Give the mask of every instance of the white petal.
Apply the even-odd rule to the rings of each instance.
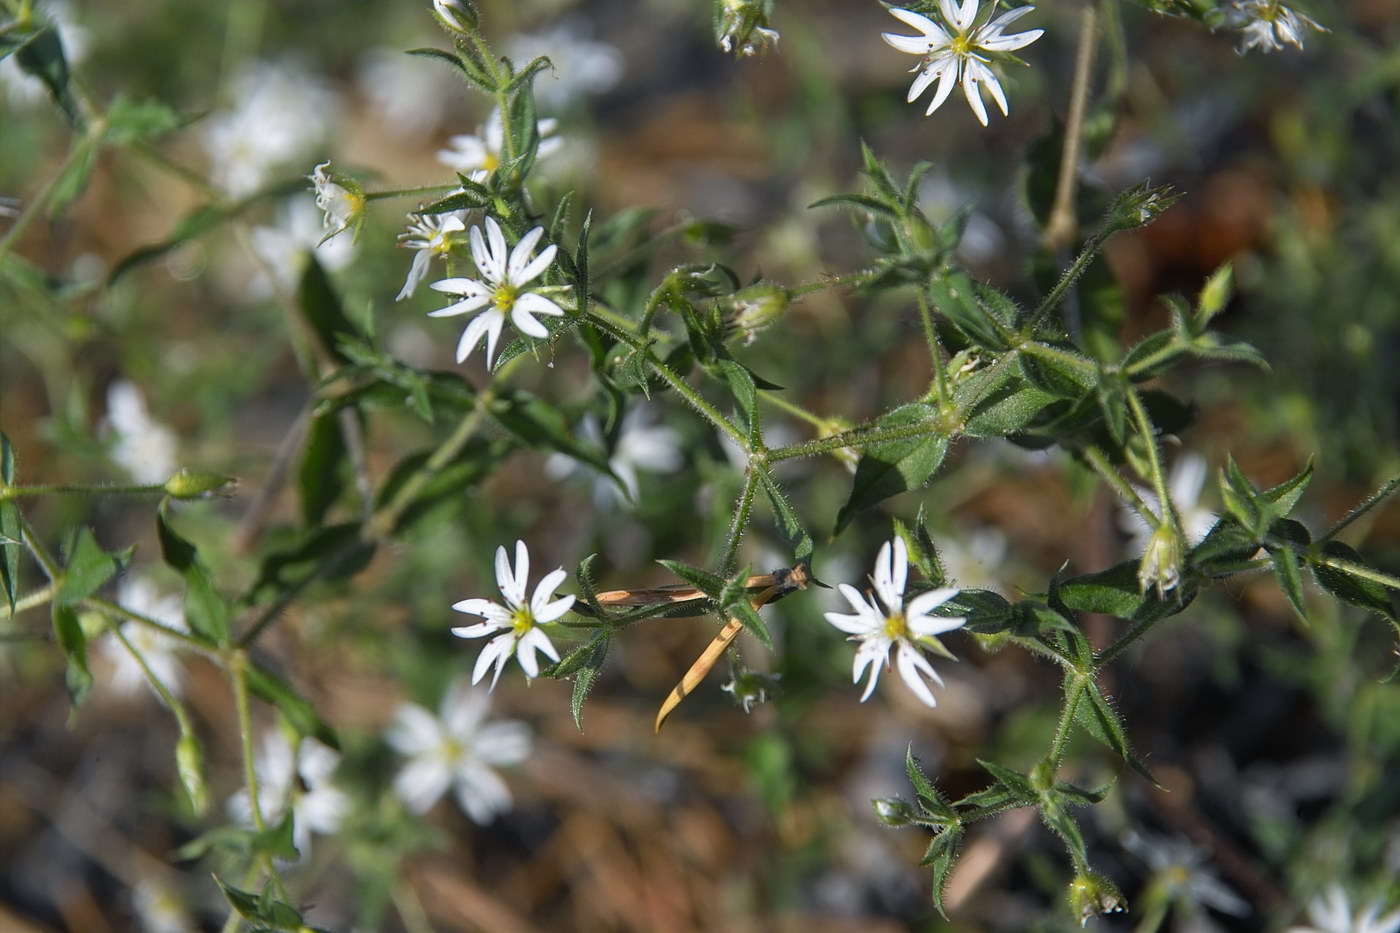
[[[533,317],[528,309],[522,306],[522,302],[518,299],[511,312],[511,320],[517,330],[524,334],[541,340],[549,336],[548,329],[541,323]],[[532,296],[520,296],[523,298]]]
[[[964,0],[957,8],[953,23],[961,33],[966,33],[970,28],[977,17],[979,5],[978,0]],[[946,11],[948,4],[946,0],[942,7]]]
[[[507,281],[513,284],[519,285],[530,280],[534,276],[524,277],[520,274],[529,264],[530,256],[544,232],[542,227],[535,227],[524,236],[516,245],[511,252],[507,269]]]
[[[489,318],[489,325],[486,330],[487,336],[485,363],[488,369],[492,367],[498,341],[505,323],[505,318],[503,314],[494,311],[483,316]]]
[[[417,287],[426,276],[428,272],[431,258],[430,252],[425,249],[420,249],[415,254],[403,287],[395,300],[400,301],[413,295]]]
[[[509,791],[503,780],[492,770],[476,762],[470,762],[458,771],[454,795],[460,807],[475,822],[482,825],[491,822],[496,815],[510,809],[512,799]]]
[[[488,305],[491,299],[488,295],[470,297],[444,308],[429,312],[428,316],[436,318],[453,316],[475,312]]]
[[[494,218],[488,216],[485,221],[486,227],[486,234],[489,247],[491,271],[489,273],[495,282],[502,283],[509,281],[507,273],[507,266],[509,251],[503,233]]]
[[[470,248],[474,263],[479,271],[484,275],[491,276],[492,262],[490,254],[487,249],[479,226],[473,226],[469,233]],[[499,282],[499,278],[493,278],[492,281]]]
[[[938,72],[932,68],[925,68],[915,79],[910,88],[907,95],[907,102],[913,102],[939,76]]]
[[[459,341],[456,352],[457,363],[463,363],[481,340],[484,335],[487,339],[487,363],[489,367],[495,343],[504,322],[503,316],[498,312],[491,311],[480,315],[469,323]]]
[[[557,247],[553,243],[544,249],[535,259],[522,267],[517,273],[517,277],[512,280],[518,285],[530,282],[542,275],[551,265],[557,253]]]
[[[926,16],[901,8],[890,8],[889,13],[896,18],[930,37],[947,38],[946,32],[935,22]]]
[[[981,98],[975,71],[971,66],[981,64],[970,60],[967,65],[967,71],[964,75],[963,82],[964,93],[971,108],[979,121],[984,127],[988,125],[988,118],[984,103]]]
[[[448,735],[465,744],[473,737],[489,709],[490,699],[489,693],[481,690],[468,683],[465,678],[457,678],[446,691],[440,703],[441,720]]]
[[[1022,48],[1034,42],[1044,34],[1043,28],[1010,35],[998,35],[978,43],[982,48],[995,51],[1010,51]]]
[[[905,36],[882,32],[881,37],[888,44],[899,51],[920,56],[925,55],[937,48],[942,47],[939,43],[925,36]]]
[[[853,665],[853,682],[858,682],[866,668],[870,667],[870,675],[860,701],[865,702],[874,691],[881,671],[888,658],[888,643],[882,647],[876,640],[866,640],[857,652]]]
[[[429,711],[415,704],[403,703],[398,707],[385,733],[385,741],[396,751],[405,756],[415,756],[434,748],[441,742],[442,735],[439,722]]]
[[[517,764],[529,756],[532,744],[530,731],[525,724],[514,721],[502,721],[489,724],[482,728],[475,741],[474,749],[481,760],[494,765],[506,765]]]
[[[979,65],[981,72],[980,77],[985,86],[995,100],[1004,116],[1009,113],[1007,100],[999,81],[996,76],[991,70]]]
[[[508,615],[508,611],[493,601],[481,598],[471,598],[452,604],[451,609],[466,614],[474,615],[493,620],[501,617],[503,613]]]
[[[562,316],[565,312],[559,305],[552,300],[534,292],[525,292],[517,297],[514,308],[530,315],[541,314],[552,316]]]
[[[544,576],[537,585],[530,603],[532,612],[537,613],[549,602],[555,591],[567,578],[567,574],[562,567],[554,570]]]
[[[942,68],[940,75],[940,83],[930,104],[926,111],[926,115],[930,115],[946,101],[950,95],[955,83],[957,68],[950,62]]]
[[[936,700],[921,674],[926,675],[941,686],[943,681],[928,662],[916,648],[906,643],[901,645],[897,652],[896,665],[901,677],[912,692],[929,707],[936,707]]]
[[[445,762],[437,758],[421,757],[408,762],[395,778],[394,790],[413,814],[422,814],[431,808],[451,783],[451,775]]]

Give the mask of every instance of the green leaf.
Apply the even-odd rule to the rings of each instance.
[[[874,423],[874,428],[893,429],[909,427],[922,429],[922,433],[901,439],[872,444],[866,447],[858,464],[849,498],[838,514],[833,534],[839,534],[859,512],[892,496],[924,485],[939,468],[947,451],[949,440],[947,435],[930,433],[938,410],[925,402],[912,402],[888,412]]]
[[[1141,340],[1125,355],[1121,365],[1122,371],[1134,382],[1143,382],[1156,377],[1169,370],[1189,352],[1189,347],[1180,343],[1177,334],[1171,330],[1163,330],[1149,335]]]
[[[1050,347],[1044,344],[1031,342],[1024,346],[1018,360],[1022,374],[1029,384],[1056,398],[1078,400],[1097,385],[1099,376],[1098,366],[1070,350]]]
[[[920,866],[931,866],[931,895],[934,906],[944,918],[948,919],[944,898],[949,876],[955,863],[964,832],[961,826],[947,828],[933,837],[920,862]]]
[[[578,732],[583,733],[582,718],[583,705],[600,671],[608,650],[609,640],[605,637],[588,646],[587,660],[574,676],[573,688],[571,698],[571,713]]]
[[[1225,308],[1231,297],[1233,286],[1232,265],[1228,261],[1209,277],[1199,293],[1197,307],[1191,321],[1197,334],[1201,333],[1209,321]]]
[[[354,326],[344,314],[339,297],[335,291],[325,271],[314,254],[308,254],[298,290],[298,306],[317,337],[323,349],[339,363],[348,363],[349,359],[340,347],[340,343],[348,338],[363,342],[365,338],[360,329]]]
[[[95,135],[74,138],[72,151],[63,170],[55,180],[50,190],[48,209],[50,217],[56,218],[84,193],[96,165],[101,139]]]
[[[979,589],[963,589],[943,606],[966,619],[963,629],[976,634],[995,634],[1005,631],[1012,626],[1016,617],[1012,604],[995,592]]]
[[[1306,624],[1308,620],[1305,605],[1298,554],[1291,546],[1284,546],[1272,551],[1270,555],[1274,570],[1274,575],[1282,591],[1299,620]]]
[[[205,757],[199,740],[182,719],[180,736],[176,748],[177,774],[189,800],[193,811],[197,814],[203,814],[207,809],[208,802],[207,785],[205,778]]]
[[[761,423],[758,408],[757,388],[753,376],[746,367],[732,359],[719,359],[718,364],[728,384],[738,410],[743,417],[743,426],[750,442],[756,444],[761,444]]]
[[[1156,785],[1157,781],[1132,750],[1121,720],[1092,674],[1078,674],[1071,671],[1066,674],[1065,686],[1066,702],[1074,701],[1076,693],[1075,719],[1091,736],[1112,750],[1139,774]]]
[[[808,205],[808,209],[813,209],[830,206],[849,207],[894,219],[900,216],[897,210],[884,202],[868,196],[855,194],[840,194],[822,198]]]
[[[70,71],[59,34],[53,27],[45,26],[32,33],[26,42],[14,52],[15,60],[23,71],[39,79],[45,86],[72,126],[81,127],[84,123],[81,110],[69,87]]]
[[[416,489],[410,504],[402,510],[391,532],[397,535],[422,526],[443,515],[455,515],[468,503],[470,490],[493,472],[515,447],[511,441],[501,438],[479,440],[466,446],[454,460],[431,474],[427,481]],[[383,508],[397,497],[401,490],[423,472],[436,451],[433,447],[407,455],[397,463],[376,493],[376,508]]]
[[[963,419],[963,433],[975,437],[1002,437],[1021,431],[1048,405],[1056,400],[1056,396],[1029,383],[1010,357],[960,382],[954,392],[954,400]]]
[[[491,202],[491,194],[479,183],[466,179],[463,185],[464,190],[450,194],[418,209],[414,213],[427,215],[486,208]]]
[[[1282,516],[1290,514],[1306,489],[1313,475],[1314,469],[1313,459],[1310,457],[1306,466],[1299,474],[1261,494],[1262,498],[1275,505],[1275,514]]]
[[[298,473],[298,488],[300,493],[303,521],[306,526],[320,525],[332,505],[345,489],[349,467],[348,452],[341,433],[339,413],[312,416]]]
[[[1138,574],[1138,561],[1126,561],[1106,570],[1061,581],[1057,578],[1051,585],[1051,605],[1064,611],[1089,612],[1110,615],[1136,622],[1155,621],[1183,611],[1195,597],[1196,589],[1184,582],[1161,598],[1153,591],[1142,592]]]
[[[709,598],[718,601],[727,584],[723,578],[702,569],[674,560],[663,559],[656,561],[676,576],[700,590]]]
[[[66,681],[71,703],[74,708],[81,704],[92,686],[93,678],[87,666],[86,653],[86,639],[75,611],[69,606],[55,601],[52,606],[52,620],[56,641],[67,660]]]
[[[178,114],[162,101],[149,98],[131,98],[119,93],[107,108],[108,129],[105,139],[117,145],[126,145],[151,140],[179,128],[182,122]]]
[[[364,539],[361,526],[355,521],[307,529],[286,546],[273,550],[264,557],[259,570],[259,575],[245,598],[254,603],[282,596],[310,583],[314,579],[323,582],[335,582],[352,576],[364,568],[372,558],[376,549],[375,543]]]
[[[805,527],[767,467],[754,467],[760,482],[772,508],[778,531],[793,552],[795,563],[806,563],[810,561],[814,548],[812,536]]]
[[[7,498],[0,501],[0,582],[3,586],[10,611],[13,614],[18,593],[20,557],[22,546],[21,517],[17,501]],[[11,443],[6,435],[0,430],[0,492],[14,483],[16,475],[16,461]]]
[[[906,748],[906,773],[924,809],[934,816],[943,819],[950,825],[956,825],[959,821],[957,814],[922,770],[918,759],[912,756],[912,743]]]
[[[257,666],[249,666],[246,670],[248,689],[255,695],[275,706],[283,715],[288,723],[301,735],[313,737],[329,747],[339,750],[340,744],[336,732],[316,714],[314,707],[283,680]]]
[[[1067,847],[1076,866],[1084,866],[1088,864],[1085,842],[1077,824],[1066,808],[1055,801],[1046,801],[1040,808],[1041,816],[1046,825],[1060,837]]]
[[[1313,575],[1318,584],[1330,594],[1344,601],[1376,613],[1393,622],[1400,621],[1386,587],[1348,567],[1328,562],[1341,562],[1359,569],[1368,567],[1361,555],[1351,547],[1338,541],[1329,541],[1322,547],[1320,555],[1310,559]]]
[[[1012,344],[1012,329],[977,299],[978,289],[969,277],[960,272],[950,272],[929,282],[927,287],[929,296],[936,309],[966,336],[968,340],[979,347],[998,352],[1008,350]]]
[[[281,933],[300,933],[307,929],[300,913],[290,906],[275,899],[269,890],[260,895],[255,895],[226,883],[215,874],[214,879],[229,903],[238,914],[254,924],[254,929],[258,931],[272,930]],[[290,822],[290,816],[284,822]]]
[[[577,436],[572,421],[554,406],[522,390],[510,388],[498,388],[496,392],[497,397],[490,406],[489,413],[500,425],[531,448],[565,454],[588,465],[623,486],[610,467],[607,453],[600,448],[582,441]]]
[[[1039,800],[1040,796],[1033,783],[1024,775],[994,762],[978,759],[978,763],[993,776],[997,783],[1007,790],[1011,795],[1029,804]]]
[[[54,599],[56,605],[67,607],[75,605],[94,593],[117,573],[120,566],[118,560],[98,545],[90,529],[84,527],[79,530],[69,552]]]
[[[770,651],[775,650],[771,635],[757,610],[753,606],[747,597],[742,597],[723,607],[726,613],[738,619],[745,628],[758,639],[763,646]]]
[[[181,574],[186,584],[184,613],[192,631],[220,645],[227,644],[230,635],[228,623],[228,603],[215,587],[211,576],[192,544],[178,533],[170,523],[168,502],[163,502],[157,512],[157,529],[163,557],[166,563]]]
[[[489,74],[475,63],[446,51],[434,48],[419,48],[408,50],[408,54],[439,61],[453,68],[461,77],[488,94],[494,95],[497,89]]]

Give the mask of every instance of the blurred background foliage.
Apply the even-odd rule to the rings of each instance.
[[[974,831],[948,893],[951,922],[935,915],[919,860],[927,838],[878,826],[868,800],[907,792],[905,748],[953,795],[982,786],[978,757],[1029,767],[1058,711],[1059,676],[1017,651],[987,652],[956,632],[937,710],[893,690],[861,707],[848,683],[849,649],[820,614],[837,606],[825,590],[795,594],[770,610],[777,654],[747,645],[745,659],[781,675],[779,698],[744,715],[714,675],[654,737],[656,704],[714,634],[709,620],[677,619],[639,628],[616,649],[576,731],[564,684],[503,679],[494,708],[536,731],[535,754],[507,776],[517,806],[485,828],[442,801],[421,824],[390,803],[395,761],[380,732],[401,699],[435,709],[446,685],[472,664],[473,645],[449,637],[452,601],[491,592],[494,547],[524,537],[540,571],[598,552],[601,588],[666,583],[653,559],[712,560],[739,482],[721,441],[664,394],[647,415],[674,431],[675,464],[640,472],[636,504],[599,494],[586,469],[562,475],[543,452],[517,449],[504,470],[441,504],[351,582],[315,587],[280,617],[257,651],[340,730],[353,815],[289,875],[314,924],[337,930],[1070,930],[1062,846],[1018,813]],[[139,385],[152,417],[175,430],[177,464],[238,476],[237,497],[181,506],[177,517],[228,592],[252,583],[260,557],[291,537],[302,518],[295,481],[259,511],[281,444],[305,411],[313,387],[276,276],[319,238],[291,218],[312,201],[301,176],[328,157],[372,187],[442,182],[436,151],[486,121],[491,103],[407,48],[445,44],[422,3],[54,3],[50,4],[79,80],[94,100],[157,98],[185,125],[145,148],[101,150],[89,182],[67,209],[27,228],[0,269],[0,421],[30,482],[126,481],[112,454],[107,391],[119,379]],[[1194,294],[1211,271],[1232,260],[1240,290],[1217,326],[1258,346],[1273,368],[1192,367],[1171,377],[1200,417],[1180,442],[1218,467],[1228,450],[1260,486],[1280,482],[1317,458],[1304,511],[1325,526],[1395,473],[1400,462],[1400,14],[1389,0],[1355,0],[1312,10],[1329,30],[1298,51],[1238,56],[1233,38],[1126,3],[1108,6],[1079,219],[1089,226],[1109,194],[1148,176],[1185,194],[1157,224],[1115,240],[1081,291],[1109,340],[1127,344],[1167,320],[1161,293]],[[974,275],[1028,300],[1054,257],[1041,256],[1035,224],[1054,176],[1077,27],[1076,4],[1045,1],[1030,22],[1048,31],[1009,79],[1012,113],[984,130],[955,106],[927,118],[904,101],[907,62],[879,40],[894,24],[876,2],[789,0],[776,6],[777,49],[737,62],[714,47],[709,7],[690,0],[481,2],[486,33],[509,55],[513,36],[561,33],[614,48],[616,80],[583,94],[562,53],[537,83],[542,115],[557,117],[567,145],[537,185],[541,205],[571,190],[603,220],[643,206],[649,231],[697,219],[718,224],[637,270],[644,289],[672,265],[718,252],[741,275],[796,283],[860,268],[868,250],[849,214],[805,206],[856,186],[862,138],[901,176],[919,159],[934,162],[921,193],[932,221],[972,209],[960,257]],[[1164,898],[1161,869],[1123,844],[1133,826],[1198,847],[1191,857],[1250,906],[1238,917],[1182,888],[1166,929],[1279,930],[1333,879],[1364,901],[1400,874],[1400,690],[1379,682],[1395,663],[1390,633],[1360,610],[1320,601],[1304,627],[1269,581],[1215,591],[1117,663],[1108,688],[1162,789],[1126,773],[1086,824],[1092,856],[1135,909],[1089,925],[1128,930]],[[147,691],[117,695],[96,660],[96,699],[71,714],[42,611],[0,627],[0,925],[19,930],[120,931],[152,923],[137,893],[156,884],[185,906],[188,928],[217,929],[226,909],[208,874],[227,856],[169,857],[213,824],[242,779],[227,686],[211,664],[186,654],[186,698],[210,758],[214,816],[195,818],[173,777],[174,723]],[[924,504],[951,575],[963,585],[1035,593],[1065,560],[1080,573],[1130,556],[1114,504],[1067,457],[966,441],[931,488],[886,503],[906,521]],[[921,390],[929,376],[914,309],[899,295],[811,294],[745,351],[745,362],[812,408],[857,421]],[[337,239],[318,250],[350,315],[413,365],[452,370],[452,330],[425,317],[438,300],[426,290],[395,304],[410,257],[391,246],[412,203],[375,202],[353,248]],[[112,271],[139,246],[160,242],[209,192],[161,168],[162,160],[211,176],[247,138],[214,130],[259,88],[303,119],[261,183],[282,188],[237,219],[109,282]],[[0,81],[0,196],[33,199],[73,142],[63,118],[6,60]],[[41,531],[89,523],[108,549],[136,545],[132,567],[168,590],[149,502],[51,499],[26,506]],[[584,362],[563,354],[516,370],[515,382],[581,417],[602,412]],[[813,528],[829,529],[850,482],[836,457],[786,464],[780,473]],[[889,526],[870,515],[816,550],[820,579],[859,581]],[[405,411],[370,421],[366,463],[376,478],[439,433]],[[1380,568],[1400,570],[1400,509],[1374,511],[1347,536]],[[1120,763],[1090,742],[1075,752],[1084,785],[1114,780]],[[777,538],[758,532],[743,555],[759,572],[789,563]],[[260,228],[285,235],[259,257]],[[328,510],[353,519],[350,495]]]

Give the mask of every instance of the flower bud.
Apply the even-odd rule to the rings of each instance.
[[[728,683],[722,685],[721,689],[732,694],[736,702],[741,705],[746,713],[751,712],[753,706],[767,701],[778,692],[777,685],[780,675],[774,674],[770,675],[752,671],[742,671],[736,670]]]
[[[893,828],[901,828],[911,825],[916,815],[912,806],[907,802],[898,797],[872,798],[871,803],[877,818],[883,825]]]
[[[199,498],[214,494],[231,494],[237,483],[236,478],[215,474],[182,469],[167,480],[164,485],[165,493],[172,498],[182,500]]]
[[[204,777],[204,755],[197,737],[191,732],[186,731],[181,734],[176,747],[176,760],[179,777],[195,813],[200,814],[204,813],[207,807],[207,789]]]
[[[772,4],[757,0],[723,0],[718,24],[719,44],[723,51],[750,57],[778,42],[779,33],[768,26],[769,8]]]
[[[475,30],[479,21],[477,12],[473,4],[466,0],[433,0],[434,15],[448,31],[464,36]]]
[[[1139,567],[1138,576],[1141,592],[1145,593],[1154,588],[1160,598],[1179,584],[1184,554],[1183,542],[1180,533],[1164,520],[1153,532],[1148,541]]]
[[[1068,887],[1068,899],[1071,909],[1083,927],[1089,918],[1095,915],[1127,911],[1126,902],[1119,890],[1110,880],[1096,873],[1089,872],[1075,876]]]
[[[772,283],[759,283],[734,293],[731,299],[732,303],[726,322],[726,331],[742,334],[745,345],[752,344],[759,334],[786,312],[790,305],[790,296],[786,290]]]

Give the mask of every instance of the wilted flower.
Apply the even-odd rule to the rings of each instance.
[[[365,199],[361,192],[336,180],[341,177],[329,174],[324,171],[331,163],[327,161],[317,165],[311,175],[306,177],[313,182],[316,205],[324,214],[323,227],[331,232],[324,238],[328,240],[337,234],[360,223],[365,205]]]
[[[1290,44],[1302,50],[1305,28],[1320,32],[1329,31],[1310,18],[1275,0],[1236,0],[1226,19],[1228,24],[1242,31],[1242,40],[1238,50],[1242,55],[1257,47],[1267,53]]]
[[[271,731],[264,735],[261,755],[255,758],[255,771],[258,781],[258,799],[264,821],[270,826],[279,822],[290,808],[293,822],[293,843],[303,859],[309,855],[311,833],[332,834],[337,832],[350,806],[350,798],[329,781],[340,760],[339,753],[314,739],[302,738],[295,750],[281,731]],[[232,797],[226,805],[230,816],[244,825],[253,825],[250,799],[246,787]]]
[[[140,390],[128,380],[118,379],[109,386],[107,397],[108,409],[106,425],[112,437],[111,458],[139,483],[150,484],[163,482],[175,471],[176,437],[170,428],[151,418]]]
[[[150,681],[142,665],[142,660],[155,677],[174,695],[180,695],[183,675],[183,670],[176,656],[180,642],[154,627],[133,621],[121,623],[121,632],[131,646],[130,651],[115,634],[106,634],[98,643],[98,651],[112,662],[111,686],[119,693],[129,695],[143,683],[150,686]],[[180,598],[161,594],[152,583],[142,577],[130,576],[122,580],[118,587],[116,602],[127,610],[181,632],[188,631]],[[140,661],[133,652],[140,655]]]
[[[1092,916],[1114,913],[1126,910],[1126,903],[1121,893],[1112,881],[1101,875],[1092,872],[1076,875],[1069,885],[1068,898],[1072,913],[1079,918],[1081,926],[1085,926]]]
[[[477,638],[497,634],[482,651],[474,667],[472,683],[478,683],[494,662],[495,670],[491,685],[493,689],[507,660],[514,654],[528,678],[533,679],[540,670],[535,655],[537,651],[558,662],[559,654],[540,625],[560,619],[573,605],[576,597],[567,595],[555,600],[554,591],[566,578],[565,570],[558,568],[543,577],[527,603],[526,596],[529,565],[528,551],[523,541],[516,541],[516,564],[512,571],[506,548],[497,548],[495,567],[498,586],[506,602],[504,606],[486,599],[476,598],[460,601],[451,607],[456,611],[482,617],[485,621],[469,626],[452,628],[452,634],[464,638]]]
[[[545,231],[540,226],[530,230],[509,252],[503,233],[494,218],[486,217],[486,240],[477,226],[470,230],[471,253],[482,279],[450,278],[433,283],[430,287],[441,292],[458,295],[462,300],[428,315],[434,317],[451,316],[481,311],[467,326],[457,346],[456,359],[461,364],[485,336],[486,342],[486,366],[491,366],[496,346],[507,316],[521,333],[538,338],[548,337],[548,330],[533,315],[561,316],[566,312],[541,292],[524,290],[524,286],[543,274],[553,261],[558,248],[551,243],[532,260],[530,256]]]
[[[459,241],[454,235],[465,230],[465,224],[458,211],[445,214],[410,215],[409,231],[399,237],[400,245],[417,251],[404,285],[396,299],[401,300],[412,296],[417,286],[427,275],[431,259],[445,257]]]
[[[901,677],[912,692],[929,707],[936,707],[936,701],[924,677],[942,686],[942,680],[923,655],[918,645],[938,646],[934,636],[962,627],[966,618],[935,616],[930,613],[959,593],[956,588],[942,588],[919,594],[905,606],[904,595],[908,571],[907,548],[902,538],[897,537],[883,545],[877,557],[871,582],[883,608],[870,596],[845,583],[838,588],[854,610],[855,614],[825,613],[826,620],[861,643],[854,660],[853,681],[859,681],[867,667],[870,673],[861,701],[868,699],[876,685],[881,669],[889,667],[891,648],[897,652],[895,661]]]
[[[1288,933],[1400,933],[1400,909],[1396,909],[1383,916],[1379,916],[1384,904],[1380,901],[1374,902],[1353,915],[1349,898],[1341,886],[1334,883],[1325,893],[1313,899],[1308,905],[1308,914],[1311,926],[1290,928]]]
[[[556,80],[548,80],[548,72],[535,80],[534,89],[537,99],[544,106],[562,107],[583,94],[599,94],[609,90],[616,85],[624,70],[623,56],[615,46],[588,38],[585,32],[586,26],[579,20],[570,17],[537,34],[522,34],[511,37],[506,45],[509,56],[520,66],[542,56],[549,57]]]
[[[399,706],[385,738],[396,751],[410,759],[395,778],[394,790],[412,812],[420,814],[429,810],[448,788],[452,788],[459,806],[473,821],[484,825],[511,808],[512,795],[494,768],[517,764],[529,756],[531,743],[527,726],[516,721],[484,722],[490,701],[488,692],[468,686],[464,679],[458,679],[444,695],[437,718],[421,706],[406,703]]]
[[[1191,910],[1201,906],[1212,908],[1233,916],[1246,917],[1250,912],[1249,904],[1222,883],[1206,866],[1207,856],[1202,850],[1184,840],[1134,832],[1129,832],[1122,839],[1124,847],[1144,862],[1152,873],[1151,883],[1167,897]]]
[[[735,670],[729,681],[721,686],[722,691],[730,693],[742,707],[745,713],[751,713],[753,706],[767,702],[777,691],[777,685],[781,678],[781,674],[765,674],[760,672]]]
[[[437,152],[438,161],[454,171],[466,175],[471,181],[482,182],[506,159],[505,130],[500,109],[495,108],[475,135],[468,134],[456,135],[449,138],[449,148]],[[565,140],[555,135],[559,122],[551,117],[537,121],[539,143],[536,155],[537,160],[546,158],[563,147]]]
[[[945,102],[955,84],[961,83],[970,108],[985,127],[988,123],[987,112],[978,87],[984,84],[1004,115],[1008,114],[1008,103],[999,81],[988,65],[993,60],[983,53],[1012,51],[1029,45],[1044,33],[1040,29],[1009,35],[1004,34],[1004,29],[1035,8],[1028,6],[1013,9],[978,26],[979,0],[940,0],[941,16],[948,28],[923,15],[899,8],[888,10],[896,18],[921,32],[921,37],[883,33],[882,38],[893,47],[903,52],[923,56],[923,62],[910,70],[919,72],[908,93],[907,100],[912,102],[935,81],[939,82],[926,114],[931,114]]]

